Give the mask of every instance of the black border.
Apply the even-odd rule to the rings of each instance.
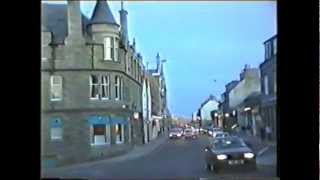
[[[319,77],[319,55],[318,40],[319,26],[318,1],[303,1],[278,0],[278,59],[277,63],[278,81],[278,126],[280,131],[278,139],[280,145],[277,150],[281,161],[278,160],[280,170],[278,173],[281,179],[318,179],[319,169],[318,143],[319,121],[319,87],[318,83]]]
[[[278,119],[279,137],[278,154],[281,159],[278,163],[280,179],[318,179],[319,171],[318,140],[319,124],[319,51],[318,43],[319,35],[319,26],[318,1],[306,1],[278,0],[278,58],[277,62],[278,86]],[[9,89],[8,96],[8,105],[3,102],[4,105],[10,108],[12,112],[4,112],[9,118],[4,120],[8,123],[7,127],[13,125],[20,127],[17,137],[25,144],[10,144],[2,147],[9,150],[7,157],[14,166],[14,171],[10,172],[10,177],[22,176],[24,178],[30,174],[35,179],[40,179],[40,97],[40,60],[40,27],[41,20],[40,1],[12,1],[13,4],[4,6],[7,11],[3,18],[8,21],[4,29],[12,34],[5,33],[1,34],[9,39],[9,44],[5,44],[5,49],[9,48],[7,57],[2,60],[11,65],[2,65],[12,78],[8,79],[8,84],[15,82],[21,82],[21,84],[14,83],[14,87],[23,87],[23,92],[19,89]],[[20,94],[15,101],[10,99],[12,94]]]
[[[6,53],[6,57],[1,58],[3,63],[2,67],[5,74],[10,76],[6,83],[11,83],[13,88],[6,89],[4,96],[7,102],[1,102],[7,108],[2,112],[6,117],[4,123],[9,123],[2,126],[5,134],[14,136],[3,138],[10,142],[7,144],[3,142],[2,149],[9,151],[2,156],[8,159],[8,164],[4,163],[3,171],[8,173],[9,179],[40,179],[40,131],[41,127],[40,120],[40,95],[41,93],[40,80],[41,36],[41,26],[40,1],[5,1],[2,5],[5,12],[3,25],[1,29],[8,32],[2,33],[3,39],[6,39],[4,45],[2,52]],[[10,170],[5,166],[11,164],[14,169]],[[20,94],[13,99],[9,94]],[[10,127],[14,127],[15,134]],[[19,84],[12,83],[14,81],[19,82]],[[15,178],[20,175],[22,178]],[[19,141],[12,140],[14,138]]]

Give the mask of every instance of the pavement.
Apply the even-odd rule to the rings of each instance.
[[[98,164],[109,164],[121,162],[135,159],[146,155],[152,152],[158,148],[165,142],[168,140],[167,132],[157,137],[156,139],[152,140],[147,144],[140,145],[138,146],[134,146],[132,150],[129,152],[123,155],[105,159],[75,164],[52,168],[42,169],[42,175],[45,176],[45,174],[55,174],[55,172],[64,171],[71,171],[75,169],[84,168],[89,168]]]
[[[275,179],[276,169],[272,166],[267,166],[263,161],[269,157],[263,157],[270,152],[267,151],[257,158],[257,163],[258,167],[256,171],[251,172],[239,171],[235,171],[232,169],[217,174],[207,171],[205,167],[205,159],[203,150],[205,146],[207,146],[210,140],[208,136],[202,136],[195,140],[185,140],[183,139],[171,140],[164,136],[158,139],[154,144],[145,145],[144,148],[148,148],[149,150],[140,150],[143,151],[149,151],[149,153],[143,153],[138,149],[143,147],[138,147],[121,160],[115,160],[111,162],[110,160],[100,161],[93,164],[80,166],[71,168],[57,169],[55,171],[45,172],[42,177],[61,178],[111,179],[115,179],[119,178],[124,179],[132,178],[137,179],[198,179],[212,179],[216,180],[223,179],[259,179],[263,176],[263,179]]]
[[[261,157],[263,157],[259,159],[259,163],[264,165],[275,166],[276,166],[276,144],[275,142],[267,141],[263,141],[259,138],[255,136],[246,134],[246,133],[239,131],[241,132],[234,133],[234,135],[237,135],[243,139],[247,144],[257,155],[257,156]]]

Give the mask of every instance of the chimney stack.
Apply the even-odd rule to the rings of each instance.
[[[80,0],[67,0],[68,6],[67,4],[67,9],[68,23],[67,21],[68,27],[68,35],[66,41],[69,43],[78,43],[82,42],[83,38],[82,31],[82,16],[80,8]]]
[[[125,49],[129,48],[128,47],[128,37],[127,20],[127,16],[128,12],[127,11],[123,9],[123,1],[121,1],[121,10],[119,11],[120,15],[120,19],[121,33],[121,42],[123,46],[124,44]]]
[[[158,51],[156,58],[157,68],[158,71],[160,67],[160,56]]]

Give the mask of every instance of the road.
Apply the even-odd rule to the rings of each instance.
[[[218,177],[227,177],[228,180],[231,176],[240,177],[263,177],[275,177],[275,167],[263,165],[259,165],[257,171],[253,172],[235,172],[232,170],[225,171],[218,175],[207,171],[205,168],[204,154],[203,150],[209,141],[208,137],[201,137],[196,140],[168,140],[154,151],[140,158],[127,161],[119,162],[110,164],[104,163],[97,164],[86,168],[79,168],[65,172],[61,171],[60,170],[59,175],[48,175],[51,177],[79,178],[88,178],[92,179],[101,178],[106,178],[110,179],[119,178],[129,178],[127,177],[138,179],[162,178],[195,179],[205,178],[216,179],[222,179]]]

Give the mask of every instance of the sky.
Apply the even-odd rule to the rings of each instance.
[[[149,67],[155,67],[156,63],[156,55],[158,51],[161,58],[167,60],[164,66],[168,97],[168,105],[169,109],[174,116],[191,117],[192,113],[196,111],[200,106],[200,104],[208,98],[210,94],[220,98],[225,89],[225,85],[232,80],[239,80],[239,75],[245,64],[258,68],[260,63],[264,61],[264,49],[263,42],[277,33],[277,12],[276,1],[242,1],[238,2],[232,1],[203,1],[199,2],[189,1],[151,1],[145,2],[141,1],[124,2],[124,7],[128,12],[128,30],[130,43],[135,38],[137,51],[143,55],[144,64],[149,63]],[[81,9],[84,14],[90,18],[95,5],[95,1],[81,1]],[[111,10],[118,24],[120,24],[119,17],[120,1],[108,1]],[[51,1],[51,3],[67,3],[62,1]]]

